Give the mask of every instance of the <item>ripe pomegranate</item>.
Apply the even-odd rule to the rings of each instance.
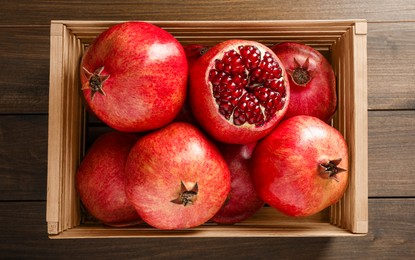
[[[109,132],[99,137],[92,145],[86,154],[78,169],[76,177],[76,187],[81,200],[88,212],[97,219],[106,224],[112,226],[126,226],[136,224],[142,222],[139,216],[134,208],[127,199],[124,188],[124,169],[130,149],[137,140],[136,136],[131,134],[115,132]]]
[[[290,216],[308,216],[314,214],[335,203],[341,198],[347,188],[348,178],[348,148],[343,136],[334,128],[317,118],[309,116],[296,116],[282,122],[265,138],[258,144],[253,153],[251,169],[253,182],[259,196],[269,205]]]
[[[317,117],[326,122],[330,121],[336,110],[337,101],[336,92],[336,82],[334,73],[330,64],[324,56],[317,50],[309,46],[300,43],[286,42],[271,47],[274,53],[279,57],[289,76],[290,88],[291,93],[290,102],[285,118],[289,118],[298,115],[307,115]]]
[[[218,146],[229,168],[231,176],[231,189],[229,193],[228,198],[225,203],[212,219],[212,221],[223,224],[231,224],[243,221],[254,215],[257,211],[263,207],[264,203],[257,195],[252,182],[249,169],[249,163],[256,143],[251,143],[246,145],[220,144]]]
[[[186,54],[188,65],[189,70],[192,68],[196,60],[199,58],[207,51],[208,47],[203,45],[197,44],[191,44],[189,45],[184,45],[183,47]],[[187,97],[179,113],[174,120],[174,122],[183,122],[190,123],[194,125],[198,125],[197,121],[194,116],[191,109],[190,103],[188,98]]]
[[[192,68],[197,59],[201,57],[209,48],[207,46],[199,44],[192,44],[188,45],[184,45],[183,47],[186,54],[188,65],[189,70]]]
[[[186,97],[187,77],[188,68],[185,54],[182,46],[173,36],[166,31],[154,25],[144,22],[126,22],[114,26],[100,34],[87,49],[81,61],[81,78],[83,94],[89,107],[100,119],[111,127],[120,131],[131,132],[140,132],[159,128],[171,122],[178,113]]]
[[[126,194],[144,221],[154,227],[167,230],[188,228],[200,225],[210,219],[219,209],[224,202],[230,190],[230,174],[226,163],[214,144],[207,139],[198,129],[191,124],[176,122],[142,137],[132,148],[126,164]]]
[[[195,117],[206,131],[218,141],[228,143],[245,144],[256,141],[268,134],[286,112],[290,96],[288,79],[279,59],[269,48],[257,42],[242,40],[230,40],[218,44],[211,48],[200,58],[196,61],[190,72],[190,103]]]

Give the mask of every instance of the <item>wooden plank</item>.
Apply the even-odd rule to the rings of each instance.
[[[369,99],[368,101],[369,109],[415,109],[415,66],[414,62],[415,52],[415,22],[409,22],[405,23],[374,23],[368,24],[368,28],[369,32],[367,36],[368,48],[368,83]]]
[[[0,77],[0,114],[31,113],[47,113],[48,106],[49,76],[49,44],[50,32],[49,27],[0,27]],[[368,97],[369,109],[415,109],[415,89],[411,83],[415,81],[415,72],[412,60],[415,55],[415,22],[405,23],[369,23],[368,28]],[[403,34],[406,37],[398,37]]]
[[[179,259],[188,258],[196,255],[208,259],[220,257],[224,259],[274,259],[278,258],[289,259],[316,259],[321,258],[342,259],[346,256],[351,259],[365,259],[369,256],[374,259],[415,259],[415,242],[414,237],[415,227],[413,221],[415,214],[415,199],[369,199],[369,235],[360,237],[320,238],[205,238],[172,238],[130,239],[115,239],[51,240],[47,238],[46,225],[44,215],[46,205],[45,202],[0,202],[0,222],[9,224],[0,226],[0,250],[4,258],[30,258],[34,256],[42,259],[59,256],[85,258],[92,256],[103,259],[124,258],[156,259],[160,258]]]
[[[0,193],[0,200],[34,200],[45,199],[46,189],[47,149],[47,115],[0,115],[0,175],[2,180],[0,184],[0,190],[5,191]],[[415,111],[369,111],[369,197],[415,196],[415,178],[413,154],[415,154]],[[88,135],[94,139],[99,135],[110,130],[108,128],[99,126],[88,131]]]
[[[0,181],[0,200],[42,200],[46,199],[47,151],[47,126],[48,124],[46,115],[2,115],[0,118]]]
[[[1,1],[2,11],[0,18],[0,25],[9,24],[48,24],[52,19],[85,20],[131,20],[135,19],[146,20],[193,20],[262,20],[275,19],[279,20],[286,19],[338,19],[356,17],[366,19],[370,21],[387,20],[413,20],[415,16],[415,4],[413,0],[401,0],[392,2],[387,0],[369,0],[362,2],[358,0],[345,1],[339,0],[332,1],[328,4],[322,1],[314,1],[300,0],[293,3],[289,1],[271,1],[267,0],[249,1],[227,1],[215,0],[181,1],[173,3],[167,0],[153,1],[141,1],[127,0],[114,2],[109,0],[101,1],[43,1],[39,2],[27,1],[6,1]]]
[[[0,113],[43,113],[47,112],[48,104],[49,68],[49,27],[0,27]]]
[[[380,197],[391,196],[415,196],[415,162],[414,158],[415,150],[415,110],[407,111],[370,111],[369,114],[369,178],[369,196],[376,196]]]

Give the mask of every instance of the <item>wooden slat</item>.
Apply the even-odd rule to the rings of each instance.
[[[0,115],[0,173],[1,177],[0,190],[8,192],[0,192],[0,200],[32,200],[45,199],[46,190],[47,148],[47,115]],[[369,111],[369,197],[406,196],[415,196],[415,172],[411,169],[415,169],[415,161],[412,156],[415,152],[415,111]],[[107,128],[99,126],[95,130],[91,129],[88,134],[94,139],[99,133],[108,132]]]
[[[400,0],[391,2],[387,0],[367,0],[363,2],[356,0],[349,1],[335,0],[328,3],[321,0],[312,1],[300,0],[293,3],[289,1],[279,1],[259,0],[254,3],[250,1],[226,1],[216,0],[180,1],[173,3],[167,0],[153,1],[141,1],[127,0],[114,2],[109,0],[101,1],[47,1],[35,2],[27,0],[23,1],[2,1],[2,14],[0,18],[0,24],[48,24],[51,19],[96,20],[131,20],[135,19],[148,20],[157,20],[161,17],[165,20],[245,20],[280,19],[337,19],[355,17],[367,19],[371,21],[384,20],[414,20],[415,3],[411,0]]]
[[[0,114],[21,113],[47,113],[48,106],[49,72],[49,38],[50,32],[49,27],[0,27],[0,62]],[[415,89],[411,83],[415,81],[415,72],[412,60],[415,55],[415,21],[406,23],[368,23],[368,81],[369,109],[415,109]],[[398,37],[403,34],[406,37]]]
[[[368,27],[369,32],[367,36],[368,46],[368,73],[369,109],[415,109],[415,65],[414,61],[415,57],[415,22],[410,22],[406,23],[383,23],[369,24]]]
[[[31,258],[35,256],[42,259],[64,256],[68,258],[86,258],[93,256],[100,259],[129,258],[152,259],[157,258],[182,259],[196,256],[207,259],[217,258],[226,259],[274,259],[278,258],[287,259],[317,259],[321,258],[342,259],[346,258],[353,259],[415,259],[415,248],[413,216],[415,216],[415,199],[370,199],[369,204],[369,232],[367,236],[358,237],[330,238],[207,238],[177,238],[125,239],[96,239],[74,240],[51,240],[47,238],[46,226],[44,215],[46,204],[42,202],[0,202],[0,222],[9,224],[0,226],[0,251],[5,258]]]
[[[0,113],[43,113],[47,112],[48,102],[49,68],[49,27],[8,27],[4,28],[0,27]]]
[[[12,115],[1,115],[0,121],[0,200],[42,200],[46,199],[47,152],[47,127],[48,119],[46,115],[22,115],[18,116]]]
[[[408,111],[369,111],[369,118],[369,196],[376,196],[380,197],[391,196],[415,196],[415,162],[414,158],[415,150],[415,110]]]

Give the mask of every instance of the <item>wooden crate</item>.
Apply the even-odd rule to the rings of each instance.
[[[305,218],[296,218],[286,217],[269,207],[265,207],[249,220],[231,226],[208,223],[195,228],[175,231],[163,231],[152,228],[145,224],[128,228],[114,228],[95,223],[89,224],[81,222],[81,208],[74,184],[76,171],[85,150],[86,113],[81,101],[79,75],[79,62],[85,48],[99,33],[122,21],[51,21],[49,117],[48,154],[47,219],[49,238],[141,237],[270,237],[353,236],[366,234],[368,230],[368,173],[367,70],[366,43],[367,25],[365,20],[330,20],[314,21],[188,21],[184,22],[170,21],[149,21],[170,32],[183,44],[197,43],[212,45],[225,40],[234,38],[254,40],[270,45],[286,41],[301,42],[312,46],[326,54],[332,64],[336,75],[338,92],[338,109],[332,123],[344,136],[349,146],[349,160],[350,179],[349,186],[343,198],[335,205],[313,216]]]

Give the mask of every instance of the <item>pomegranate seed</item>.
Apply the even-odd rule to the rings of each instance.
[[[282,77],[282,70],[280,66],[269,52],[265,52],[262,58],[260,50],[256,47],[247,45],[248,46],[238,46],[237,50],[230,50],[224,53],[222,59],[216,59],[214,67],[209,73],[209,80],[212,85],[212,89],[215,100],[219,107],[219,111],[228,121],[233,114],[233,123],[236,125],[241,125],[245,123],[254,124],[259,127],[271,119],[277,111],[283,108],[285,104],[285,88],[284,81]]]

